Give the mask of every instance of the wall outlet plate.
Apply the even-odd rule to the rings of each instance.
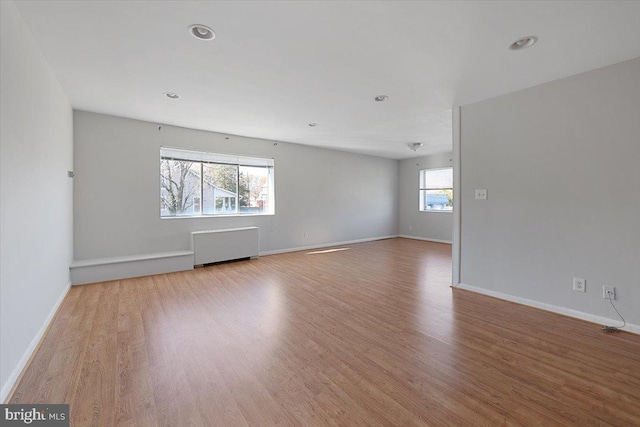
[[[616,299],[615,292],[615,287],[611,286],[603,286],[603,298],[606,299],[614,300]]]
[[[575,291],[586,292],[586,280],[581,278],[573,278],[573,290]]]
[[[476,189],[475,192],[475,199],[478,200],[486,200],[487,198],[487,190],[485,189]]]

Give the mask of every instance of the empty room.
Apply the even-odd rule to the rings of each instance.
[[[0,0],[0,425],[63,426],[640,426],[640,1],[63,1]]]

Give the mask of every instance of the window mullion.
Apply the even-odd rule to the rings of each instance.
[[[239,213],[239,209],[240,199],[239,195],[240,179],[240,167],[238,164],[237,169],[237,176],[236,195],[236,200],[235,213]]]

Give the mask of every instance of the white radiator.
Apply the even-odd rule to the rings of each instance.
[[[217,262],[246,258],[257,258],[259,254],[259,240],[258,227],[246,227],[243,228],[216,230],[192,232],[192,248],[194,252],[194,265],[200,265]]]

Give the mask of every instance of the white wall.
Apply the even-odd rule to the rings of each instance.
[[[452,242],[453,225],[451,212],[419,212],[419,174],[422,169],[453,167],[452,152],[438,154],[403,160],[399,162],[399,234],[424,239],[447,242]]]
[[[397,215],[398,161],[279,142],[233,136],[225,140],[226,135],[79,111],[74,111],[74,152],[76,168],[74,207],[74,248],[76,260],[182,250],[190,249],[189,235],[191,231],[258,225],[260,229],[260,252],[266,252],[299,247],[393,235],[397,234]],[[159,219],[159,152],[161,145],[205,151],[275,158],[275,216],[259,216],[176,219]]]
[[[0,402],[4,399],[38,341],[43,330],[69,286],[69,274],[67,261],[72,259],[72,180],[67,177],[67,171],[72,169],[72,111],[65,95],[22,20],[13,2],[1,1],[0,6],[1,28],[0,69],[0,163],[0,251],[0,383],[2,387]]]
[[[640,325],[640,58],[462,107],[461,156],[462,190],[461,283],[610,319],[618,318],[609,303],[602,298],[602,285],[614,285],[618,290],[618,308],[628,322]],[[587,278],[587,293],[572,292],[572,277]],[[488,201],[474,201],[474,189],[488,188]]]

